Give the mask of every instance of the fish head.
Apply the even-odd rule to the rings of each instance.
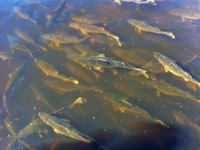
[[[47,117],[48,119],[49,114],[48,114],[44,112],[39,112],[38,115],[40,118],[40,119],[45,120]]]
[[[79,23],[75,22],[71,22],[70,21],[69,26],[76,29],[79,29],[79,25],[80,27]]]
[[[158,60],[161,60],[162,58],[162,54],[161,54],[157,52],[153,52],[153,56]]]

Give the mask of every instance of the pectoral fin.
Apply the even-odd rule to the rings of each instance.
[[[82,30],[81,31],[82,33],[86,35],[88,35],[88,33],[86,31]]]
[[[168,72],[168,69],[165,67],[164,66],[165,72]]]
[[[57,47],[59,47],[59,42],[55,41],[54,42]]]
[[[141,30],[139,29],[138,28],[138,33],[141,34]]]
[[[87,52],[82,52],[81,56],[82,55],[83,56],[87,56]]]
[[[160,91],[157,91],[156,93],[159,98],[160,96]]]
[[[185,17],[182,17],[182,21],[185,21]]]

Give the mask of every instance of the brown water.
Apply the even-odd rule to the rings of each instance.
[[[17,133],[32,121],[35,114],[38,119],[38,112],[44,112],[51,113],[50,108],[37,99],[29,85],[29,82],[36,84],[40,91],[47,99],[56,110],[69,105],[79,97],[86,98],[87,102],[83,104],[74,106],[66,115],[62,115],[57,117],[69,120],[72,125],[85,134],[93,138],[105,147],[114,150],[127,150],[131,149],[142,150],[164,150],[171,149],[175,150],[184,149],[200,149],[200,133],[187,125],[181,125],[173,115],[173,111],[177,111],[181,112],[190,118],[193,123],[200,126],[199,116],[200,110],[200,104],[185,98],[167,95],[162,93],[159,98],[156,94],[156,90],[139,80],[148,80],[142,76],[131,76],[127,70],[118,68],[118,74],[114,75],[108,68],[103,72],[95,71],[101,76],[98,80],[85,68],[84,68],[95,82],[95,85],[99,87],[106,93],[110,93],[126,97],[148,113],[153,117],[161,120],[169,126],[168,128],[156,123],[142,117],[114,110],[111,103],[104,99],[101,93],[93,91],[80,91],[68,92],[61,94],[43,83],[44,80],[57,80],[56,78],[47,76],[38,68],[30,54],[17,50],[13,49],[15,54],[20,56],[12,61],[0,59],[0,91],[3,93],[9,79],[8,75],[16,70],[22,63],[26,62],[26,66],[13,85],[7,94],[7,98],[6,102],[14,123],[16,123],[18,127]],[[200,1],[196,0],[190,0],[174,1],[170,0],[160,1],[156,1],[157,5],[139,5],[123,2],[121,6],[111,0],[98,0],[94,1],[86,0],[67,1],[65,6],[53,20],[53,22],[46,29],[46,24],[47,20],[44,14],[52,14],[53,10],[60,5],[60,1],[35,1],[30,2],[24,1],[1,1],[0,20],[0,52],[12,52],[9,41],[6,37],[8,33],[18,38],[13,28],[17,28],[25,32],[39,45],[47,48],[47,52],[25,41],[23,42],[31,51],[34,58],[42,60],[53,65],[59,72],[68,77],[74,76],[80,83],[89,86],[91,85],[87,82],[77,77],[66,67],[66,63],[78,65],[67,57],[66,52],[52,49],[40,38],[41,34],[57,33],[62,34],[68,33],[79,38],[83,38],[79,31],[68,26],[71,21],[71,15],[84,15],[88,14],[107,19],[111,21],[106,27],[101,24],[95,24],[104,28],[119,37],[122,47],[116,45],[112,47],[107,43],[97,43],[91,44],[90,39],[87,39],[81,44],[90,46],[95,51],[115,60],[122,61],[120,57],[114,54],[111,49],[114,47],[123,49],[127,51],[132,51],[147,62],[151,61],[158,62],[151,54],[155,51],[169,57],[177,62],[183,69],[189,73],[200,82],[199,59],[199,32],[200,34],[199,20],[188,20],[182,21],[181,17],[170,15],[169,10],[178,8],[192,11],[199,12]],[[60,134],[55,133],[52,128],[48,126],[48,133],[42,133],[43,139],[36,132],[21,139],[25,141],[31,148],[38,149],[88,150],[99,149],[97,145],[85,143]],[[126,20],[130,18],[140,20],[157,27],[164,31],[172,31],[176,38],[173,39],[165,35],[145,32],[138,33]],[[169,84],[188,92],[200,100],[199,87],[194,91],[186,86],[186,82],[170,73],[160,73],[156,75],[158,80],[164,79]],[[0,131],[0,149],[5,149],[11,141],[11,134],[4,124],[4,119],[9,115],[4,108],[2,94],[0,104],[0,125],[2,128]],[[16,12],[12,9],[13,5],[19,7],[30,16],[30,18],[37,21],[37,24],[17,16]],[[28,149],[16,140],[10,149]],[[197,55],[197,57],[189,63],[184,63],[191,59]],[[141,68],[142,65],[130,63],[136,67]],[[62,44],[64,45],[71,46],[70,44]]]

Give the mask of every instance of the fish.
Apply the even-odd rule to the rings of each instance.
[[[25,46],[21,40],[20,39],[8,34],[7,33],[7,38],[9,41],[11,45],[10,48],[15,48],[16,50],[20,50],[30,54],[33,59],[33,56],[29,48]]]
[[[121,82],[117,80],[115,80],[111,81],[111,84],[114,85],[115,88],[120,91],[124,93],[128,96],[131,97],[135,97],[139,99],[143,99],[147,101],[152,102],[156,104],[158,104],[164,108],[165,106],[166,108],[166,103],[168,103],[170,102],[166,100],[161,98],[158,99],[157,97],[147,93],[141,91],[136,88],[133,83],[129,81],[125,81]],[[141,80],[141,81],[145,81],[143,80]],[[139,78],[135,78],[137,79]],[[139,79],[140,81],[140,77]]]
[[[79,16],[73,15],[72,14],[71,19],[76,22],[81,22],[89,24],[103,24],[105,27],[109,22],[107,18],[95,17],[97,16],[86,14],[88,15]]]
[[[150,120],[157,122],[168,128],[170,127],[163,122],[162,121],[152,117],[151,116],[148,112],[140,108],[135,104],[131,102],[131,103],[129,102],[127,97],[121,97],[117,95],[108,93],[104,93],[103,96],[105,100],[107,100],[112,103],[112,107],[113,106],[115,110],[119,110],[123,113],[127,113],[139,115]]]
[[[59,6],[54,9],[50,15],[48,13],[46,16],[47,19],[46,28],[50,25],[53,23],[51,22],[55,22],[57,18],[59,18],[63,11],[63,9],[64,9],[67,2],[67,0],[63,1],[61,1]]]
[[[130,25],[135,26],[135,29],[137,29],[139,34],[141,33],[141,29],[143,31],[156,33],[159,34],[164,34],[171,37],[171,38],[175,39],[175,37],[172,32],[162,31],[158,28],[156,27],[151,26],[143,21],[141,21],[133,19],[127,19],[127,21]]]
[[[11,115],[11,114],[7,107],[6,100],[6,95],[7,93],[11,88],[15,82],[16,80],[19,76],[23,70],[25,65],[25,63],[24,63],[20,65],[13,73],[9,75],[10,78],[4,90],[3,97],[3,103],[6,110],[9,115],[10,117]]]
[[[12,118],[8,116],[8,118],[7,116],[4,120],[4,123],[7,128],[14,137],[14,140],[13,140],[9,143],[7,148],[5,149],[9,149],[12,145],[16,139],[21,143],[27,147],[31,150],[33,149],[24,141],[21,141],[17,136],[17,130],[18,126],[17,125]]]
[[[82,58],[82,55],[75,53],[67,53],[67,57],[73,61],[77,63],[78,63],[84,67],[86,67],[86,66],[78,62],[78,60]],[[90,68],[87,68],[88,70],[94,74],[97,80],[99,80],[97,79],[101,76],[99,74],[94,71]]]
[[[48,106],[51,110],[55,111],[55,110],[52,106],[44,96],[39,90],[36,86],[36,85],[30,82],[29,81],[29,85],[33,91],[37,99],[39,100],[39,99]]]
[[[117,4],[121,5],[121,1],[126,2],[133,2],[137,4],[148,4],[157,5],[154,0],[145,0],[147,1],[139,0],[114,0],[114,2],[119,3]]]
[[[103,93],[103,90],[97,87],[90,87],[86,86],[83,84],[78,84],[78,85],[70,83],[69,81],[69,83],[65,83],[61,81],[53,80],[46,80],[45,79],[44,84],[52,88],[58,90],[62,95],[65,92],[78,91],[82,91],[93,90],[100,93]]]
[[[34,58],[36,64],[47,76],[51,76],[62,80],[65,81],[74,82],[72,83],[77,84],[79,83],[76,79],[72,78],[74,77],[68,78],[65,76],[59,73],[58,72],[54,67],[53,65],[49,64],[48,63]]]
[[[43,131],[41,132],[46,133],[49,131],[46,129],[47,125],[45,124],[44,123],[39,117],[38,119],[34,120],[29,124],[22,129],[17,135],[18,138],[22,138],[32,134],[36,132],[38,133],[41,138],[42,138],[42,135],[37,131]]]
[[[200,13],[190,11],[186,10],[178,9],[173,9],[169,11],[169,13],[176,16],[180,16],[182,19],[182,21],[185,21],[186,17],[188,19],[194,20],[196,20],[200,19]]]
[[[3,58],[3,60],[10,59],[18,58],[16,57],[18,56],[14,54],[9,52],[0,52],[0,58]]]
[[[80,22],[70,22],[69,26],[73,28],[78,29],[84,34],[87,35],[89,33],[97,33],[106,34],[106,35],[111,37],[115,39],[118,43],[119,46],[121,46],[121,44],[119,40],[119,36],[118,38],[117,36],[113,34],[108,31],[106,31],[103,27],[99,27],[94,25],[89,24]]]
[[[66,44],[71,43],[79,43],[85,41],[85,39],[89,38],[89,36],[86,36],[86,37],[82,39],[78,39],[77,37],[73,36],[65,36],[57,34],[45,34],[41,35],[41,38],[48,40],[50,40],[54,42],[57,47],[61,44],[60,43]]]
[[[23,70],[25,66],[26,63],[24,63],[20,65],[13,73],[9,75],[10,78],[5,88],[4,93],[8,92],[15,82],[16,80],[19,76]]]
[[[59,45],[59,47],[56,46],[54,42],[50,42],[52,43],[48,44],[49,47],[54,50],[64,51],[68,54],[74,53],[78,53],[79,54],[77,50],[66,45]]]
[[[47,49],[41,46],[36,44],[35,41],[24,32],[21,30],[17,28],[14,28],[15,33],[22,39],[27,42],[30,43],[35,46],[40,48],[45,51],[47,51]]]
[[[37,131],[43,131],[41,132],[46,133],[48,132],[46,128],[48,126],[39,118],[34,120],[33,121],[23,128],[17,135],[18,139],[19,138],[25,137],[32,134],[36,132],[38,133],[41,138],[43,136]],[[87,102],[87,99],[79,97],[79,98],[76,99],[73,103],[68,106],[55,111],[50,114],[64,114],[74,107],[77,104],[82,104]]]
[[[78,140],[88,143],[92,143],[92,142],[96,143],[102,148],[105,150],[109,150],[108,149],[99,144],[99,143],[90,137],[79,131],[74,127],[70,124],[63,120],[44,112],[39,112],[38,115],[40,118],[41,119],[48,125],[52,127],[54,131],[58,134],[61,134],[72,138]]]
[[[154,73],[152,74],[165,73],[165,69],[162,64],[158,63],[153,63],[155,62],[151,61],[149,62],[143,66],[141,68],[148,71],[149,72]]]
[[[14,138],[18,139],[17,134],[18,130],[17,132],[17,126],[13,119],[9,116],[4,119],[4,123],[6,127],[14,137]]]
[[[118,43],[118,42],[112,38],[110,37],[103,36],[98,34],[91,34],[87,35],[90,36],[91,40],[90,38],[90,42],[91,42],[93,46],[95,42],[98,43],[105,44],[106,43],[110,45],[112,47],[119,44]]]
[[[160,96],[160,92],[162,92],[168,95],[177,96],[183,97],[184,98],[188,98],[196,102],[200,103],[200,100],[199,100],[189,93],[182,90],[167,83],[160,81],[146,81],[147,84],[158,90],[157,92],[157,96]]]
[[[177,76],[183,78],[186,82],[189,81],[199,86],[200,88],[200,84],[196,79],[192,78],[192,76],[187,72],[182,69],[179,65],[174,62],[176,61],[174,61],[168,57],[161,54],[157,52],[153,52],[154,57],[162,64],[165,70],[165,72],[169,72],[168,71]]]
[[[79,59],[78,58],[78,62],[82,64],[84,66],[91,66],[96,70],[97,70],[101,71],[103,67],[104,68],[113,68],[117,67],[124,68],[132,70],[135,70],[139,72],[147,78],[148,78],[148,73],[147,75],[146,70],[140,69],[133,66],[129,64],[126,64],[126,63],[115,60],[105,57],[105,55],[103,54],[99,54],[98,56],[82,57]]]
[[[99,53],[93,50],[88,46],[87,46],[80,44],[75,44],[71,46],[83,54],[80,55],[85,56],[97,56]]]
[[[24,13],[21,9],[21,8],[14,6],[12,8],[17,14],[18,15],[22,18],[29,20],[36,24],[37,24],[37,21],[34,20],[29,17],[29,15]]]
[[[129,62],[136,65],[144,65],[148,62],[136,54],[132,51],[129,51],[118,48],[112,48],[112,52],[116,55],[122,58],[122,62],[129,63]]]
[[[88,72],[90,71],[86,71],[83,67],[82,69],[82,66],[76,65],[77,64],[67,63],[66,66],[75,76],[83,80],[84,80],[89,83],[93,86],[95,85],[95,82],[91,77]]]

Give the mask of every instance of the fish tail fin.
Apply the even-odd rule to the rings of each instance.
[[[103,93],[103,90],[101,88],[97,87],[93,87],[93,90],[100,93]]]
[[[78,80],[77,80],[73,77],[69,78],[70,81],[76,84],[79,84]]]
[[[85,36],[87,37],[84,37],[83,41],[89,38],[92,38],[89,36]]]

